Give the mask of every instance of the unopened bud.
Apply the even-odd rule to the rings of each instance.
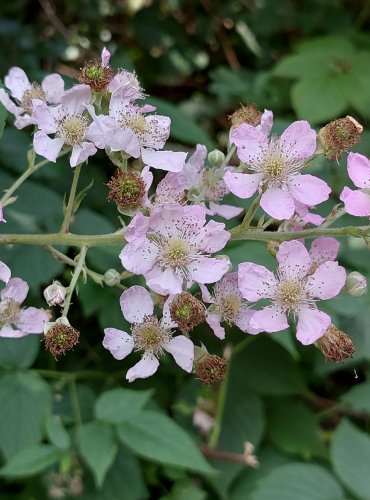
[[[43,294],[46,301],[49,306],[57,306],[55,305],[63,306],[67,290],[60,282],[56,280],[44,290]]]
[[[367,280],[363,275],[356,271],[355,271],[348,274],[346,280],[345,285],[345,289],[350,296],[355,297],[360,297],[367,293]]]
[[[123,210],[130,210],[137,209],[142,206],[142,200],[146,190],[144,182],[140,175],[134,172],[124,172],[120,170],[110,180],[107,185],[109,189],[108,198],[117,204],[118,209]]]
[[[120,273],[116,270],[112,268],[106,271],[104,275],[104,284],[110,287],[116,286],[120,284],[121,278]]]
[[[217,149],[215,149],[208,153],[208,160],[210,163],[211,164],[216,167],[220,167],[224,162],[225,158],[225,156],[223,152]]]
[[[332,324],[328,328],[323,336],[316,342],[316,346],[321,350],[326,359],[332,360],[338,362],[342,361],[352,356],[355,351],[355,347],[351,339],[343,332],[336,328],[336,326]]]
[[[98,60],[94,60],[85,64],[85,66],[80,69],[79,78],[79,82],[90,86],[91,89],[96,92],[101,92],[105,90],[113,77],[113,71],[109,65],[103,66],[102,62]]]
[[[46,323],[44,329],[45,348],[50,351],[52,355],[56,358],[74,347],[79,341],[79,331],[72,327],[66,317],[62,316],[54,322]]]
[[[256,105],[252,103],[250,103],[245,106],[241,105],[241,107],[236,110],[233,114],[228,116],[229,120],[231,121],[232,127],[238,127],[244,123],[254,126],[260,125],[263,112],[259,111]]]
[[[318,137],[324,152],[325,157],[329,160],[339,160],[342,156],[343,152],[347,151],[355,145],[360,142],[360,136],[363,130],[362,125],[357,122],[352,116],[347,116],[344,118],[338,119],[330,122],[319,131]]]
[[[179,327],[182,332],[187,333],[197,326],[205,321],[206,315],[206,308],[202,302],[187,292],[183,292],[174,299],[170,306],[170,311],[171,319],[178,324]]]
[[[196,347],[195,350],[195,359],[194,364],[197,377],[204,383],[208,385],[221,382],[224,380],[226,374],[227,368],[227,362],[222,358],[216,355],[209,354],[204,346],[200,347],[202,348]]]

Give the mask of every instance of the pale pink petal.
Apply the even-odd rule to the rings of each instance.
[[[84,163],[89,157],[93,155],[98,151],[92,142],[83,142],[79,145],[73,146],[72,151],[70,159],[70,163],[71,167],[75,167],[80,164]]]
[[[150,225],[153,230],[167,237],[171,237],[175,234],[182,232],[185,226],[191,228],[192,232],[196,233],[203,230],[203,227],[206,221],[206,213],[204,207],[197,205],[191,205],[183,206],[175,204],[167,204],[161,207],[156,207],[152,210],[150,220]]]
[[[16,118],[14,122],[14,126],[18,129],[20,130],[32,124],[35,124],[35,121],[32,116],[25,114],[24,115],[18,116]]]
[[[42,87],[45,93],[47,101],[52,104],[59,104],[64,94],[64,82],[62,78],[59,74],[54,73],[47,76],[43,79],[42,83]]]
[[[223,248],[224,248],[231,236],[231,233],[225,230],[225,224],[216,222],[212,220],[204,227],[205,238],[202,243],[203,250],[208,253],[212,253],[217,252]]]
[[[4,222],[5,223],[7,222],[4,217],[3,212],[3,206],[0,202],[0,222]]]
[[[276,290],[276,279],[273,273],[266,268],[266,267],[249,262],[239,264],[238,277],[239,288],[244,298],[252,302],[267,298],[273,297]]]
[[[145,166],[142,171],[141,173],[141,177],[144,183],[146,191],[148,191],[153,181],[153,174],[150,170],[150,167],[146,166]]]
[[[26,297],[28,293],[29,287],[26,281],[20,278],[11,278],[5,288],[1,291],[0,295],[2,300],[12,300],[18,304],[22,304]]]
[[[321,203],[327,200],[331,191],[330,187],[325,182],[317,177],[307,174],[299,174],[289,178],[288,183],[289,191],[293,198],[302,203],[311,206]]]
[[[178,327],[177,323],[172,320],[170,310],[171,305],[177,295],[173,294],[174,295],[169,295],[163,306],[161,324],[161,326],[167,329],[176,328]]]
[[[319,266],[312,276],[309,277],[307,281],[307,287],[309,290],[312,297],[319,298],[324,300],[332,298],[339,294],[345,283],[346,277],[346,273],[343,267],[338,265],[338,262],[331,261],[320,264]]]
[[[149,229],[149,218],[143,215],[142,212],[137,212],[126,229],[125,233],[125,237],[126,241],[130,243],[143,242],[146,240],[146,235]]]
[[[23,108],[16,106],[14,102],[10,99],[8,95],[5,91],[4,89],[0,89],[0,101],[7,111],[15,116],[17,116],[23,112]]]
[[[209,326],[210,326],[214,333],[219,339],[223,340],[225,337],[225,330],[221,325],[222,315],[219,313],[210,313],[208,312],[206,317],[206,321]]]
[[[229,220],[241,214],[243,210],[243,208],[242,207],[238,207],[225,204],[220,204],[210,201],[209,204],[210,209],[213,213],[214,215],[218,215],[226,219],[227,220]]]
[[[39,155],[47,159],[51,162],[56,162],[56,161],[63,146],[64,142],[62,138],[51,139],[45,132],[39,131],[34,136],[33,144],[35,152]]]
[[[6,282],[4,283],[8,283],[10,279],[11,275],[11,271],[9,267],[4,263],[0,261],[0,280]]]
[[[129,243],[124,247],[119,256],[120,259],[124,268],[133,273],[138,274],[143,274],[148,272],[153,266],[156,260],[158,253],[158,248],[148,240],[146,240],[141,244],[139,245],[135,243]]]
[[[104,47],[101,54],[101,58],[102,66],[105,67],[109,65],[109,63],[111,55],[109,51]]]
[[[261,122],[259,126],[258,126],[264,135],[268,136],[270,134],[273,124],[273,113],[271,110],[267,110],[265,109],[263,115],[262,113]]]
[[[21,101],[23,96],[25,92],[31,88],[31,85],[27,76],[23,69],[16,67],[12,67],[7,74],[4,79],[5,86],[10,90],[13,97],[20,101]]]
[[[146,113],[150,113],[155,112],[157,108],[155,106],[148,104],[143,104],[145,105],[141,106],[141,113],[145,114]],[[138,96],[137,98],[139,98]]]
[[[226,185],[230,192],[242,199],[249,198],[258,190],[260,184],[264,174],[250,174],[236,173],[229,171],[227,171],[224,176],[224,181]]]
[[[57,132],[58,128],[56,120],[54,115],[51,109],[43,102],[39,100],[33,100],[34,105],[33,107],[32,118],[37,125],[40,130],[46,134],[51,134]]]
[[[4,325],[4,326],[0,328],[0,337],[9,338],[21,338],[27,335],[28,334],[18,329],[14,329],[11,325]]]
[[[183,335],[178,335],[180,336],[174,337],[167,342],[162,344],[163,349],[170,353],[173,357],[178,366],[190,373],[192,371],[194,358],[194,346],[192,341]]]
[[[62,107],[66,115],[67,114],[81,114],[90,102],[91,96],[91,90],[89,85],[79,84],[81,85],[76,85],[64,93],[64,94],[61,100]]]
[[[329,237],[319,237],[312,242],[311,247],[309,253],[312,260],[313,261],[318,264],[328,261],[334,261],[337,257],[340,247],[340,243],[335,238]]]
[[[148,291],[142,286],[134,285],[123,292],[120,298],[120,304],[123,315],[128,322],[133,323],[141,323],[145,316],[149,316],[153,315],[154,308],[153,301]]]
[[[306,224],[310,223],[316,226],[320,226],[325,220],[325,218],[317,214],[313,214],[309,212],[308,211],[307,215],[302,218],[303,222],[307,223]]]
[[[313,155],[316,149],[316,132],[313,130],[308,122],[303,120],[293,122],[283,133],[280,138],[280,146],[285,155],[292,159],[300,160],[308,158]]]
[[[184,167],[184,172],[187,178],[188,186],[191,186],[197,183],[198,175],[199,171],[203,168],[204,163],[207,156],[207,149],[205,145],[197,144],[195,151],[192,155],[189,156]]]
[[[149,288],[162,295],[174,294],[181,293],[183,283],[183,279],[174,272],[171,268],[167,268],[163,270],[157,266],[154,266],[152,270],[145,274],[146,283]]]
[[[205,258],[200,259],[196,262],[192,263],[188,266],[189,274],[190,272],[191,279],[199,283],[212,283],[216,282],[220,280],[224,274],[228,272],[230,268],[230,263],[229,259],[225,257],[217,259],[215,258]]]
[[[239,311],[232,319],[232,321],[241,331],[252,334],[256,334],[261,332],[261,330],[250,327],[250,322],[251,318],[256,311],[246,306],[241,306]]]
[[[109,350],[115,359],[121,360],[131,353],[134,348],[134,343],[132,337],[127,333],[118,329],[114,328],[105,328],[104,331],[105,335],[102,343],[105,349]]]
[[[147,130],[143,133],[142,145],[149,148],[153,148],[156,150],[162,149],[164,145],[170,134],[170,130],[171,120],[168,116],[156,115],[147,115],[145,119],[147,126]],[[185,154],[184,162],[187,155]]]
[[[41,309],[33,307],[28,307],[21,310],[19,319],[17,320],[16,325],[20,330],[28,334],[38,334],[43,333],[45,323],[49,321],[50,317],[49,313]]]
[[[151,167],[167,171],[175,172],[179,172],[183,170],[184,165],[187,154],[182,152],[162,151],[156,151],[142,148],[141,154],[143,162]]]
[[[278,188],[268,188],[263,194],[261,198],[260,204],[264,211],[273,218],[278,220],[289,219],[293,216],[295,209],[294,201],[292,197],[289,192]]]
[[[231,132],[230,136],[231,140],[237,147],[237,152],[239,159],[246,163],[252,163],[261,156],[261,152],[265,149],[268,143],[268,139],[264,133],[259,129],[248,124],[242,124]]]
[[[284,330],[289,327],[289,325],[285,314],[277,307],[273,306],[270,306],[265,308],[254,313],[250,320],[250,327],[257,329],[261,329],[261,331],[265,331],[271,333],[280,331]]]
[[[284,278],[291,279],[301,279],[306,276],[311,266],[311,259],[308,252],[303,243],[296,241],[287,241],[280,244],[276,257],[279,263],[279,271],[283,276]]]
[[[340,198],[344,203],[346,213],[356,216],[370,216],[370,194],[365,193],[360,190],[352,190],[345,186],[340,196]]]
[[[145,354],[141,360],[131,368],[127,371],[126,378],[129,382],[133,382],[135,380],[139,378],[147,378],[153,375],[157,370],[159,366],[159,362],[157,358],[152,354]]]
[[[210,293],[205,285],[201,284],[199,284],[202,296],[202,300],[207,303],[215,303],[215,300]]]
[[[358,153],[354,153],[350,152],[348,156],[347,163],[347,168],[348,174],[351,179],[356,186],[360,188],[370,188],[370,164],[369,160],[365,156]]]
[[[329,315],[315,308],[301,307],[299,311],[298,318],[297,331],[296,335],[298,340],[304,345],[308,345],[313,343],[323,336],[325,332],[331,323],[331,319]]]

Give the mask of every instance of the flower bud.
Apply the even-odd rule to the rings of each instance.
[[[356,271],[355,271],[348,274],[346,280],[345,285],[345,289],[349,295],[356,298],[365,295],[367,292],[367,280],[363,275]]]
[[[324,334],[315,344],[321,351],[326,359],[332,360],[338,362],[342,361],[353,355],[355,351],[355,347],[351,339],[343,332],[337,329],[335,325],[331,324]]]
[[[203,344],[201,348],[195,346],[195,358],[194,362],[195,370],[197,376],[204,384],[210,385],[214,383],[218,383],[224,380],[226,374],[227,368],[227,362],[222,358],[216,355],[209,354]]]
[[[73,328],[66,317],[62,316],[55,321],[46,323],[44,329],[45,348],[50,351],[52,355],[56,358],[67,351],[73,348],[79,341],[79,331]]]
[[[107,185],[109,189],[108,195],[108,199],[114,201],[119,209],[124,210],[137,209],[142,206],[142,200],[146,190],[144,182],[140,175],[134,172],[126,172],[119,170],[110,180]]]
[[[241,107],[236,110],[233,114],[228,116],[229,120],[231,121],[232,127],[238,127],[244,123],[254,126],[260,125],[263,112],[259,111],[256,105],[252,103],[250,103],[245,106],[241,105]]]
[[[176,322],[182,332],[187,333],[197,326],[205,321],[206,315],[206,309],[203,303],[187,292],[183,292],[174,299],[170,306],[170,315],[172,320]]]
[[[67,290],[58,280],[56,280],[44,290],[43,294],[46,301],[49,306],[57,306],[55,305],[63,306]]]
[[[87,62],[84,67],[81,68],[78,79],[82,83],[90,86],[91,89],[96,92],[101,92],[105,90],[113,77],[113,72],[110,66],[108,65],[103,66],[102,62],[98,60],[92,60],[94,61]]]
[[[225,159],[225,156],[223,152],[217,149],[215,149],[210,152],[209,153],[207,158],[210,163],[211,164],[216,167],[220,167],[223,163]]]
[[[318,136],[319,141],[321,144],[325,157],[329,160],[338,160],[342,157],[342,153],[348,150],[356,144],[360,142],[360,135],[364,129],[352,116],[347,116],[344,118],[338,119],[330,122],[319,131]]]
[[[112,268],[106,271],[104,275],[104,284],[110,287],[116,286],[120,284],[121,278],[120,273],[116,270]]]

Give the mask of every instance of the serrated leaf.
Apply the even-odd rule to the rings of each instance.
[[[195,471],[201,474],[210,474],[215,471],[207,462],[194,442],[186,432],[167,416],[154,411],[147,411],[139,413],[132,422],[128,421],[118,425],[117,429],[120,440],[137,454],[154,462],[164,464]]]
[[[83,424],[79,430],[78,436],[81,455],[85,460],[87,464],[94,474],[95,481],[98,488],[102,486],[106,475],[113,463],[117,452],[117,445],[114,438],[113,429],[108,425],[103,422],[96,421]]]
[[[40,444],[39,445],[35,445],[22,450],[14,456],[11,459],[5,466],[0,469],[0,476],[8,478],[17,478],[26,477],[38,474],[46,469],[56,462],[60,457],[60,451],[52,445]]]
[[[152,391],[136,391],[118,388],[103,393],[96,401],[95,410],[96,418],[109,423],[116,424],[132,419],[142,410],[151,397]]]

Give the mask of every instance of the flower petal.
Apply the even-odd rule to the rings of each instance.
[[[296,335],[298,340],[304,345],[308,345],[313,343],[323,336],[325,332],[331,323],[331,319],[329,315],[315,308],[301,307],[298,316],[297,333]]]
[[[10,279],[11,275],[11,271],[9,267],[4,263],[0,261],[0,280],[6,282],[4,283],[8,283]]]
[[[313,155],[316,149],[316,133],[307,121],[294,121],[283,133],[280,138],[280,146],[282,150],[288,158],[298,160],[306,159]]]
[[[51,162],[56,162],[56,161],[63,146],[64,142],[62,138],[51,139],[45,132],[39,131],[34,136],[33,143],[35,152],[39,155],[47,159]]]
[[[141,154],[143,162],[151,167],[167,171],[175,172],[179,172],[183,170],[184,165],[187,154],[182,152],[162,151],[156,151],[142,148]]]
[[[75,167],[80,164],[84,163],[89,157],[93,155],[98,151],[92,142],[84,142],[79,145],[73,146],[72,153],[70,159],[70,163],[71,167]]]
[[[49,321],[50,315],[44,310],[33,307],[28,307],[21,310],[19,319],[17,320],[16,325],[21,331],[30,334],[38,334],[43,333],[45,323]]]
[[[21,338],[27,335],[28,334],[18,329],[14,329],[11,325],[4,325],[0,330],[0,337],[9,338]]]
[[[209,203],[209,207],[212,213],[212,215],[218,215],[226,219],[227,220],[229,220],[241,214],[243,210],[243,208],[225,204],[220,204],[210,201]]]
[[[250,301],[258,301],[262,299],[274,297],[276,289],[276,279],[273,273],[266,268],[266,267],[249,262],[239,264],[238,270],[238,280],[239,288],[244,298]]]
[[[64,95],[64,82],[62,78],[59,74],[54,73],[47,76],[43,79],[42,83],[42,87],[45,93],[48,102],[55,105],[60,103],[63,95]]]
[[[348,174],[350,178],[357,187],[362,188],[370,188],[370,164],[369,160],[365,156],[358,153],[354,153],[350,152],[348,156],[347,163],[347,168]]]
[[[153,315],[154,308],[153,301],[148,291],[144,287],[135,285],[129,288],[123,292],[120,298],[120,304],[123,315],[128,322],[133,323],[141,323],[145,316],[149,316]]]
[[[9,97],[7,93],[6,93],[4,89],[0,89],[0,101],[7,111],[15,116],[17,116],[23,112],[23,108],[18,107]]]
[[[18,67],[12,67],[7,74],[4,79],[5,86],[11,91],[11,95],[19,101],[21,101],[25,92],[31,88],[30,82],[24,70]]]
[[[280,244],[276,257],[279,263],[279,272],[287,279],[301,279],[306,276],[311,266],[311,259],[307,250],[303,244],[299,241],[293,240],[295,241],[287,241]]]
[[[37,125],[40,130],[46,134],[52,134],[56,132],[58,128],[55,117],[51,109],[44,102],[37,100],[33,100],[34,106],[33,105],[32,119]],[[58,107],[54,109],[59,109]]]
[[[216,222],[212,220],[207,223],[208,224],[204,227],[205,237],[202,243],[203,250],[208,253],[212,253],[217,252],[223,248],[224,248],[231,236],[231,233],[225,230],[225,224]]]
[[[268,136],[270,134],[273,124],[273,113],[271,110],[267,110],[265,109],[263,115],[262,113],[261,122],[259,126],[258,126],[264,135]]]
[[[202,296],[202,300],[207,303],[214,303],[215,301],[205,285],[201,284],[199,284]]]
[[[134,343],[132,337],[127,333],[118,329],[114,328],[105,328],[104,331],[105,335],[102,343],[105,349],[109,350],[115,359],[121,360],[131,353],[134,347]]]
[[[250,322],[250,326],[253,328],[272,333],[277,332],[284,330],[289,327],[286,316],[278,307],[270,306],[255,312],[251,318]]]
[[[291,177],[288,181],[289,191],[294,199],[304,204],[311,206],[321,203],[327,200],[331,191],[330,187],[326,183],[326,182],[314,176],[307,174],[299,174]]]
[[[214,333],[219,339],[223,340],[225,337],[225,330],[221,325],[222,315],[219,313],[208,313],[206,317],[206,321],[209,326],[210,326]]]
[[[242,199],[249,198],[258,190],[261,181],[264,175],[260,174],[250,174],[236,173],[227,171],[224,176],[224,181],[230,192]]]
[[[8,283],[2,291],[0,295],[2,300],[12,300],[18,304],[22,304],[27,296],[29,288],[27,282],[20,278],[11,278]]]
[[[130,382],[132,382],[138,378],[147,378],[154,374],[157,370],[159,366],[159,362],[157,358],[152,354],[145,354],[140,361],[127,371],[126,378]]]
[[[345,186],[340,196],[340,198],[344,203],[346,213],[356,216],[370,216],[370,195],[360,190],[352,190]]]
[[[120,254],[119,257],[124,268],[135,274],[145,274],[152,268],[156,260],[158,253],[157,247],[146,238],[144,241],[140,242],[141,241],[126,244]]]
[[[224,274],[228,272],[230,267],[230,260],[226,257],[218,258],[209,258],[205,257],[199,259],[188,266],[188,269],[191,276],[191,279],[199,283],[212,283],[216,282],[220,280]]]
[[[252,163],[261,156],[261,151],[265,149],[268,143],[268,139],[264,133],[259,129],[248,124],[242,124],[231,132],[230,137],[231,141],[237,146],[237,153],[240,160],[246,163]]]
[[[189,373],[192,371],[194,358],[194,345],[192,341],[183,335],[180,335],[171,339],[166,343],[162,344],[163,349],[164,349],[172,355],[176,363],[183,369]]]
[[[174,272],[171,268],[167,268],[163,270],[157,266],[154,266],[152,270],[145,274],[145,277],[147,286],[159,294],[164,295],[181,293],[183,283],[183,279]]]
[[[61,100],[62,108],[65,113],[70,115],[77,114],[81,114],[90,103],[91,95],[91,90],[89,85],[80,84],[72,87],[72,88],[65,92]]]
[[[172,303],[176,297],[176,294],[172,294],[174,295],[169,295],[163,306],[161,324],[161,326],[167,329],[175,328],[179,327],[178,326],[176,322],[172,320],[171,316],[170,309]]]
[[[261,206],[266,213],[272,217],[278,220],[289,219],[293,216],[295,209],[294,201],[289,192],[278,188],[268,188],[262,195],[260,203]]]
[[[329,261],[334,261],[337,257],[339,251],[340,245],[339,241],[334,238],[330,237],[319,237],[312,242],[311,247],[309,253],[312,261],[318,264]]]
[[[346,277],[345,269],[336,262],[331,261],[320,264],[319,266],[312,276],[309,277],[307,281],[307,286],[312,297],[319,298],[324,300],[332,298],[339,294],[345,283]]]
[[[101,58],[101,62],[103,67],[105,67],[109,65],[109,63],[111,55],[109,51],[108,51],[105,46],[102,51]]]

